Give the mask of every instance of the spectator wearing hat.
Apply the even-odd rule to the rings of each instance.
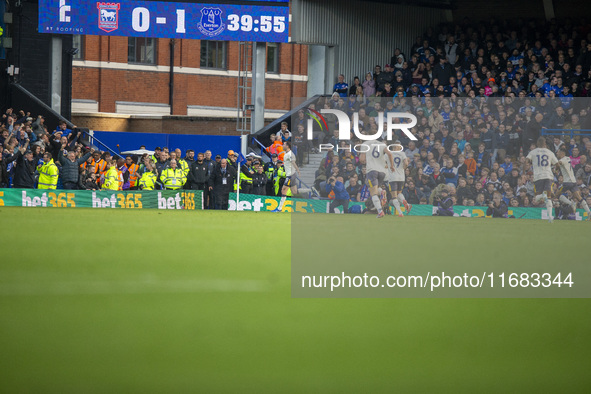
[[[239,165],[237,161],[239,156],[237,155],[239,154],[232,150],[230,150],[229,152],[228,150],[227,165],[233,167],[236,171],[237,174],[239,170]]]
[[[239,175],[241,192],[247,194],[252,194],[253,177],[255,173],[253,166],[253,156],[247,155],[245,163],[240,166],[240,173]]]

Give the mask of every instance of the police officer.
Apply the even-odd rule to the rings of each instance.
[[[252,166],[252,161],[253,161],[251,156],[246,156],[246,163],[241,166],[240,181],[241,192],[247,194],[251,194],[252,192],[253,181],[252,177],[254,176],[255,172]]]
[[[267,177],[266,190],[266,195],[270,196],[275,195],[274,190],[274,183],[277,172],[278,164],[278,155],[274,152],[271,157],[272,158],[271,162],[266,163],[264,166],[264,173]]]

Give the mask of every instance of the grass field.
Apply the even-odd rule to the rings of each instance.
[[[591,302],[587,299],[292,299],[290,289],[290,215],[240,212],[183,211],[173,212],[120,210],[1,208],[0,216],[0,393],[62,393],[297,392],[587,392],[591,381]],[[576,226],[577,234],[591,234],[585,223],[555,223],[555,231],[543,230],[537,241],[561,245],[572,241],[567,226]],[[448,219],[455,227],[429,247],[449,249],[449,242],[475,236],[470,219]],[[397,227],[408,226],[409,237],[419,231],[445,231],[441,221],[430,218],[408,218]],[[508,225],[504,238],[521,234],[547,223],[536,221],[494,221],[495,230]],[[363,220],[367,217],[333,217],[329,220]],[[474,241],[470,253],[479,253],[478,244]],[[481,233],[484,238],[498,233]],[[273,243],[276,249],[264,246]]]

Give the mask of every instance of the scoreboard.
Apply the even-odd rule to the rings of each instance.
[[[244,0],[239,4],[232,2],[221,4],[170,2],[166,1],[126,1],[52,0],[39,0],[39,21],[38,32],[43,33],[168,38],[199,39],[229,41],[288,42],[289,8],[285,2],[280,0],[259,0],[255,2]]]

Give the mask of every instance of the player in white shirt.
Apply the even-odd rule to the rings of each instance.
[[[372,201],[378,212],[378,218],[384,217],[385,215],[382,209],[380,198],[378,194],[378,186],[383,183],[388,169],[394,171],[394,164],[392,155],[385,143],[379,140],[365,141],[361,144],[360,152],[360,161],[366,163],[366,183],[368,187]]]
[[[563,177],[563,182],[562,193],[569,191],[572,193],[574,201],[569,200],[563,193],[560,197],[559,200],[564,203],[570,205],[576,213],[577,203],[578,201],[587,213],[587,220],[591,220],[591,213],[588,204],[582,197],[578,186],[576,180],[570,159],[568,155],[565,147],[561,147],[557,153],[558,162],[557,166]]]
[[[549,223],[553,221],[552,210],[552,193],[551,189],[554,178],[552,167],[558,163],[558,160],[552,151],[546,148],[546,140],[544,136],[537,139],[537,148],[529,152],[527,158],[532,164],[534,175],[534,189],[536,196],[534,202],[544,201],[548,212]]]
[[[391,152],[394,166],[394,171],[388,171],[386,179],[391,197],[390,203],[394,206],[398,213],[398,217],[403,217],[400,204],[403,204],[408,214],[413,206],[407,202],[402,192],[405,181],[405,170],[408,165],[408,159],[400,144],[395,151]]]
[[[277,209],[273,210],[273,212],[281,212],[284,204],[286,200],[288,190],[291,188],[292,196],[296,196],[294,195],[297,194],[297,187],[294,176],[296,172],[300,176],[300,171],[296,163],[296,156],[291,149],[291,143],[286,141],[283,145],[284,152],[285,152],[283,160],[286,176],[281,192],[282,197],[281,198],[280,203]]]

